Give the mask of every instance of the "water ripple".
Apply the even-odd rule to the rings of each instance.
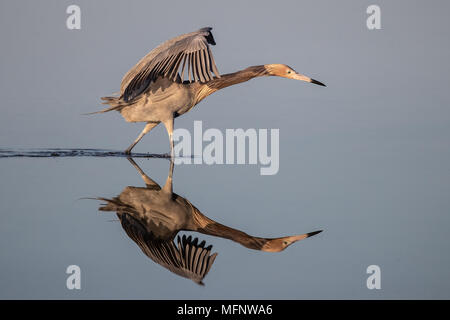
[[[86,149],[76,148],[72,149],[62,148],[43,148],[21,149],[8,149],[0,148],[0,158],[13,158],[17,157],[38,158],[68,157],[120,157],[143,158],[170,158],[170,154],[135,153],[127,154],[121,151],[102,149]]]

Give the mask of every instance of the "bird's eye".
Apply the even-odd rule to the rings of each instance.
[[[286,245],[289,243],[287,241],[283,241],[283,244]]]
[[[292,72],[289,70],[286,72],[289,74]]]

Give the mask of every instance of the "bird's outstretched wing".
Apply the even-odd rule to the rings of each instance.
[[[157,240],[151,241],[148,236],[143,239],[143,241],[137,242],[145,254],[154,261],[170,271],[182,277],[190,279],[200,285],[204,285],[203,280],[211,268],[216,258],[217,253],[211,254],[212,245],[205,247],[205,240],[198,244],[198,238],[192,239],[191,235],[187,238],[183,235],[182,240],[178,235],[178,246],[172,241],[167,241]]]
[[[181,80],[184,80],[184,74],[185,68],[189,82],[194,81],[206,82],[213,78],[213,72],[218,78],[220,75],[215,64],[213,56],[208,44],[215,45],[215,41],[211,32],[212,28],[206,27],[194,32],[188,33],[169,40],[161,44],[150,52],[135,65],[122,79],[120,94],[125,101],[130,101],[139,95],[147,89],[149,85],[159,77],[167,77],[172,81],[176,81],[181,71]]]
[[[205,285],[202,281],[211,268],[216,258],[217,253],[211,253],[212,245],[205,247],[205,240],[198,244],[198,237],[192,240],[192,236],[186,237],[184,234],[182,238],[177,237],[178,247],[173,239],[168,239],[156,237],[154,232],[148,229],[148,225],[144,226],[142,223],[127,212],[122,213],[118,212],[118,216],[124,229],[129,237],[140,247],[144,254],[155,262],[172,272],[182,277],[190,279],[200,285]],[[161,224],[158,226],[154,225],[154,227],[165,228]],[[163,233],[160,229],[159,233]]]

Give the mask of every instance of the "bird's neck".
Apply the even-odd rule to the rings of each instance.
[[[265,76],[269,75],[265,66],[263,64],[258,66],[252,66],[242,70],[232,73],[222,75],[220,78],[215,78],[207,83],[208,87],[218,90],[225,88],[229,86],[241,83],[257,77]]]
[[[200,84],[197,91],[197,98],[196,96],[197,103],[199,102],[211,94],[221,89],[237,84],[247,81],[254,78],[264,76],[268,76],[269,74],[265,65],[260,65],[258,66],[252,66],[242,70],[232,73],[221,75],[220,79],[217,77],[203,84]]]
[[[263,238],[253,237],[239,230],[228,227],[208,218],[201,213],[197,210],[194,210],[193,215],[194,223],[196,227],[195,231],[212,236],[219,237],[231,240],[237,242],[242,245],[248,248],[256,250],[261,250],[265,243],[266,243],[266,239]]]

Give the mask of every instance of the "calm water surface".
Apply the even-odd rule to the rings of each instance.
[[[3,188],[1,195],[1,298],[10,298],[308,298],[420,298],[447,297],[449,260],[447,254],[449,247],[446,237],[449,222],[447,212],[441,209],[447,200],[443,190],[429,190],[410,178],[402,163],[393,161],[397,175],[348,166],[332,172],[319,164],[298,161],[285,165],[285,169],[274,177],[260,176],[257,166],[174,166],[173,191],[211,219],[254,236],[272,238],[324,229],[322,233],[291,245],[284,251],[275,253],[252,250],[230,240],[193,232],[179,232],[204,240],[218,255],[201,286],[177,275],[151,260],[126,233],[115,213],[98,211],[99,206],[106,202],[81,198],[101,197],[111,199],[118,196],[127,187],[146,189],[146,185],[138,172],[125,157],[84,157],[54,158],[3,158],[1,168]],[[156,184],[164,186],[170,167],[169,159],[146,158],[134,160]],[[65,286],[67,265],[78,264],[82,272],[82,290],[68,291]],[[380,265],[382,272],[382,290],[367,290],[366,285],[366,267],[372,264]],[[314,176],[319,170],[327,170],[327,174]],[[366,164],[380,160],[365,159]]]

